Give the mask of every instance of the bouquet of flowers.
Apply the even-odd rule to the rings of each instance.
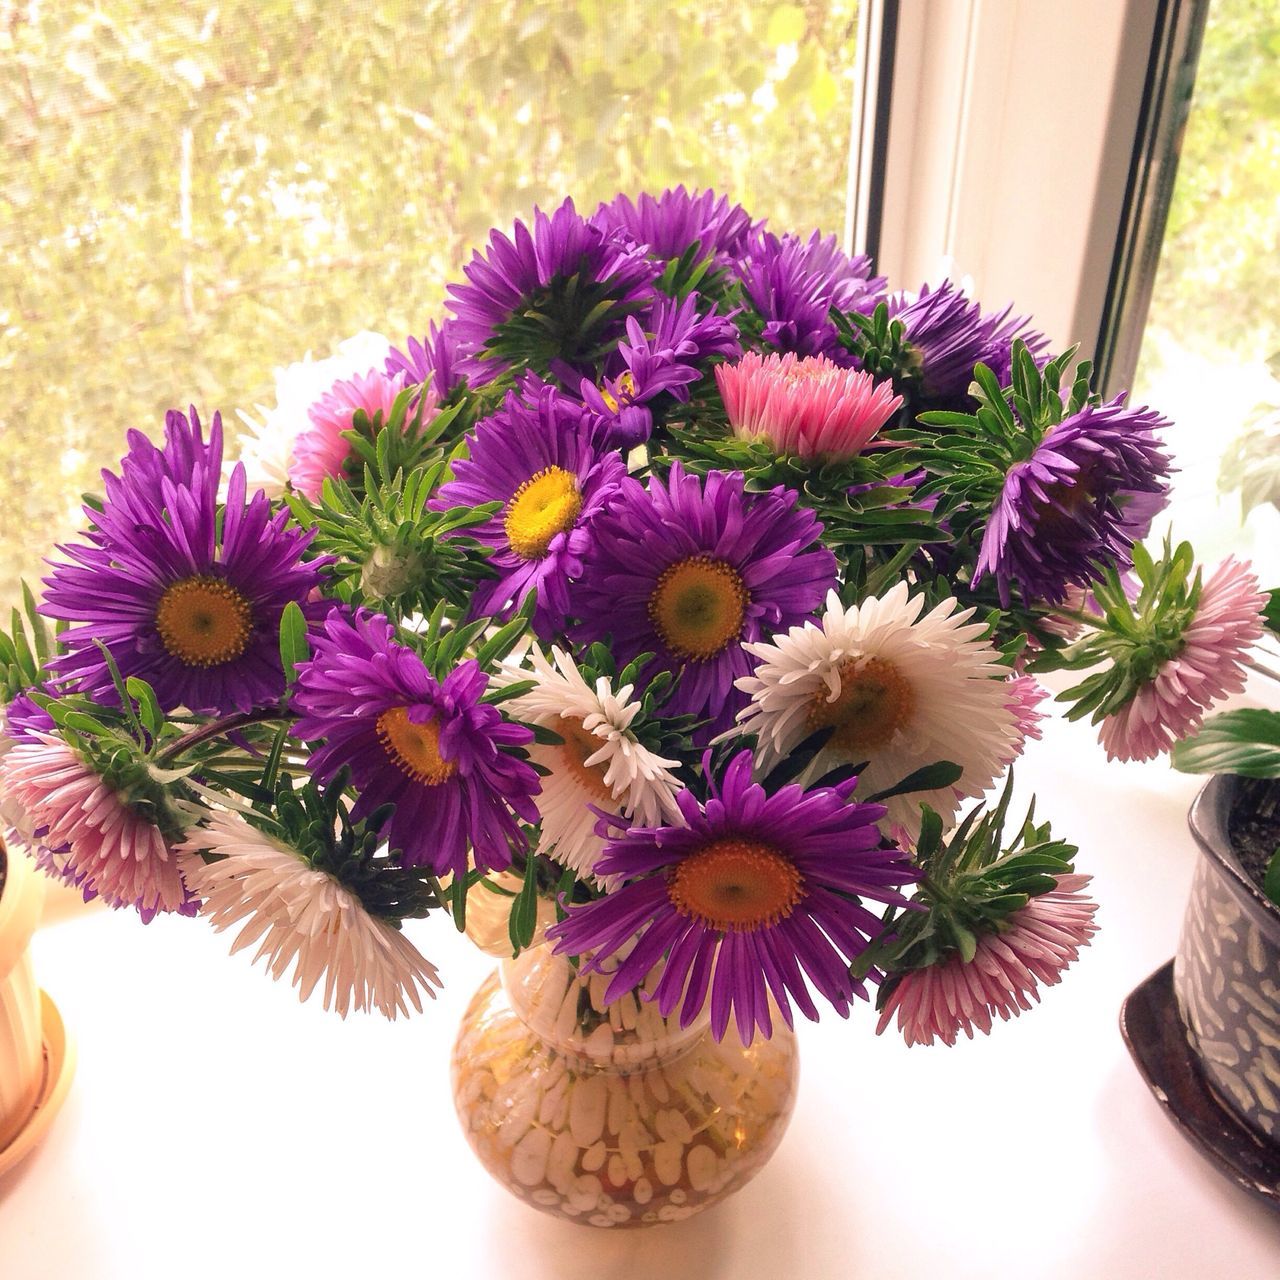
[[[491,238],[450,291],[447,319],[399,348],[364,334],[329,359],[292,366],[227,466],[220,418],[169,412],[162,445],[132,430],[124,459],[85,506],[86,531],[56,553],[41,596],[0,640],[5,709],[0,778],[5,820],[46,872],[117,908],[199,915],[336,1010],[418,1011],[440,979],[401,928],[406,919],[500,904],[513,953],[542,941],[608,980],[607,1001],[636,991],[685,1025],[709,1009],[712,1034],[752,1037],[871,997],[911,1043],[952,1042],[1022,1010],[1075,959],[1096,928],[1074,848],[1031,812],[1017,821],[1001,779],[1040,727],[1044,671],[1085,672],[1062,696],[1072,717],[1092,716],[1110,757],[1149,758],[1196,729],[1210,704],[1237,689],[1267,601],[1247,567],[1231,561],[1203,576],[1186,545],[1143,548],[1171,472],[1158,413],[1094,395],[1089,371],[1008,310],[987,313],[951,283],[897,295],[831,238],[775,233],[723,197],[678,189],[578,212],[571,201]]]

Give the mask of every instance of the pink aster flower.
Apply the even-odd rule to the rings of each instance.
[[[67,744],[51,734],[33,732],[18,742],[0,760],[0,790],[26,817],[24,832],[29,832],[37,863],[52,876],[83,890],[86,901],[100,895],[112,907],[135,906],[147,922],[159,911],[183,910],[188,915],[196,908],[186,890],[173,852],[161,831],[103,779]]]
[[[351,452],[351,444],[342,434],[351,430],[354,412],[361,409],[371,418],[381,411],[385,420],[405,383],[404,370],[391,375],[380,369],[371,369],[366,373],[338,381],[307,410],[311,426],[299,433],[293,445],[293,456],[288,469],[289,480],[298,492],[313,501],[320,496],[324,478],[339,476]],[[424,414],[429,414],[439,400],[433,389],[427,387]]]
[[[1243,659],[1248,649],[1261,637],[1263,630],[1261,611],[1267,599],[1249,565],[1228,557],[1205,582],[1196,611],[1183,637],[1183,649],[1165,662],[1128,703],[1102,721],[1099,737],[1110,760],[1150,760],[1198,729],[1207,710],[1216,702],[1243,689],[1245,681]]]
[[[1040,704],[1048,695],[1048,691],[1030,674],[1020,674],[1008,678],[1006,693],[1006,704],[1013,713],[1015,734],[1004,763],[1011,764],[1022,754],[1028,739],[1040,740],[1042,736],[1041,723],[1049,717],[1039,709]]]
[[[994,1013],[1007,1021],[1039,1000],[1038,984],[1055,985],[1098,928],[1092,921],[1097,905],[1081,892],[1091,877],[1072,873],[1057,876],[1057,888],[1034,898],[1008,916],[999,931],[979,937],[975,957],[967,962],[954,952],[936,964],[905,973],[884,1003],[876,1033],[881,1034],[897,1014],[897,1025],[908,1045],[933,1043],[936,1038],[952,1046],[961,1030],[972,1040],[975,1027],[987,1035],[991,1031]]]
[[[857,455],[903,403],[888,381],[877,383],[869,373],[841,368],[823,356],[799,358],[792,354],[763,356],[753,351],[734,364],[719,364],[714,373],[734,432],[739,438],[767,440],[780,454],[809,459],[847,459]]]

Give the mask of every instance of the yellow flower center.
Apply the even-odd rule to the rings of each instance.
[[[556,535],[573,527],[583,504],[575,476],[562,468],[551,466],[537,473],[518,488],[508,503],[504,519],[504,527],[511,549],[524,560],[541,559]]]
[[[377,734],[390,760],[412,779],[427,786],[435,786],[445,781],[456,772],[456,764],[442,757],[439,749],[440,725],[434,720],[418,723],[409,719],[408,708],[402,706],[388,709],[379,715],[377,722]]]
[[[253,619],[249,603],[241,593],[225,581],[207,576],[194,576],[174,582],[163,593],[156,610],[155,622],[161,641],[167,652],[189,666],[210,667],[233,661],[245,651],[252,633]]]
[[[557,720],[549,727],[564,739],[560,752],[561,758],[570,773],[583,789],[596,798],[603,801],[613,801],[612,790],[604,782],[607,766],[602,762],[588,766],[585,761],[604,745],[601,739],[584,728],[580,722],[568,720]]]
[[[668,898],[676,910],[709,928],[724,932],[745,932],[774,925],[789,916],[802,897],[803,879],[797,867],[773,847],[759,842],[738,838],[725,838],[714,842],[680,863],[670,875],[667,885]]]
[[[634,377],[630,370],[626,370],[616,381],[615,385],[619,393],[627,397],[633,396],[636,389]],[[600,388],[601,397],[610,411],[614,414],[618,412],[620,405],[618,398],[604,386]]]
[[[883,745],[911,719],[915,706],[915,691],[894,663],[880,658],[861,659],[849,657],[839,665],[840,693],[834,701],[828,701],[825,688],[815,695],[808,716],[809,725],[814,729],[835,726],[829,743],[850,754]]]
[[[714,657],[739,635],[749,597],[741,578],[735,569],[723,561],[704,555],[681,561],[667,568],[658,579],[648,603],[650,619],[669,650],[679,657],[699,661]]]

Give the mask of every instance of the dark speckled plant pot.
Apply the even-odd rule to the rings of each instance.
[[[1270,902],[1244,871],[1232,851],[1227,834],[1228,818],[1239,780],[1227,775],[1212,778],[1191,807],[1190,826],[1200,851],[1174,967],[1174,988],[1189,1042],[1214,1093],[1260,1138],[1280,1147],[1280,908]]]

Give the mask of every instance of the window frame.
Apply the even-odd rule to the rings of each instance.
[[[855,96],[846,239],[855,251],[871,253],[893,288],[916,288],[951,275],[989,308],[1013,302],[1018,314],[1029,313],[1059,351],[1074,343],[1097,364],[1096,386],[1108,396],[1131,380],[1144,331],[1209,0],[1075,0],[1068,8],[1006,0],[867,0],[861,13],[860,86]]]

